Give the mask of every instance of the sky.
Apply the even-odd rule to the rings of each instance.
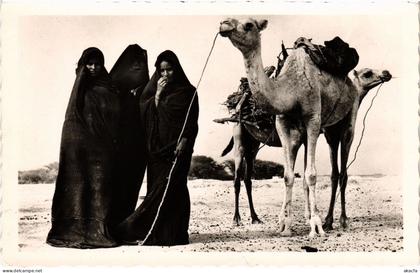
[[[66,107],[75,76],[74,69],[83,50],[91,46],[99,47],[105,55],[105,66],[109,71],[126,46],[136,43],[147,50],[150,74],[154,72],[153,65],[158,54],[168,48],[175,52],[192,84],[196,86],[221,20],[232,15],[216,14],[212,15],[167,15],[163,16],[143,15],[122,16],[118,15],[73,15],[20,16],[14,25],[16,46],[11,60],[15,63],[7,73],[15,76],[4,83],[12,88],[6,90],[4,101],[9,99],[12,103],[4,112],[6,125],[11,125],[16,141],[17,168],[21,170],[34,169],[58,160],[61,131]],[[412,20],[398,12],[383,14],[379,13],[360,15],[349,14],[326,15],[284,15],[261,15],[232,16],[240,18],[245,17],[263,18],[268,20],[268,27],[261,33],[263,65],[275,65],[282,40],[288,48],[300,36],[311,38],[314,43],[322,44],[338,35],[358,51],[360,59],[357,69],[366,67],[388,70],[396,77],[382,86],[367,119],[366,130],[356,161],[349,170],[349,174],[398,174],[402,172],[406,148],[407,116],[417,112],[409,112],[407,102],[417,90],[417,57],[416,53],[417,31],[409,31]],[[218,36],[198,92],[200,105],[199,130],[195,146],[195,155],[208,155],[219,161],[233,158],[233,152],[221,159],[220,154],[228,143],[232,133],[232,125],[214,123],[212,119],[230,116],[222,102],[239,86],[239,79],[245,75],[242,55],[228,39]],[[322,134],[318,141],[316,160],[319,174],[330,174],[328,147]],[[362,129],[362,119],[376,89],[365,98],[359,111],[355,139],[350,155],[352,159]],[[265,147],[258,153],[258,159],[269,160],[283,164],[283,149]],[[299,152],[296,172],[303,173],[303,147]],[[13,122],[7,119],[8,115],[14,115]]]

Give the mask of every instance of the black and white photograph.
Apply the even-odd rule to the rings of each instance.
[[[2,254],[5,265],[15,268],[20,266],[113,265],[119,266],[206,265],[417,265],[419,255],[418,172],[418,4],[409,2],[348,4],[238,1],[218,3],[182,3],[91,3],[84,8],[79,4],[56,6],[7,3],[2,8],[2,83],[1,87],[2,131]]]

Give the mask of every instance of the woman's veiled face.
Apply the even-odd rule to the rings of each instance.
[[[96,77],[98,75],[102,68],[102,65],[98,58],[90,58],[86,64],[86,68],[87,68],[89,72],[92,77]]]
[[[172,82],[174,79],[174,71],[172,66],[169,62],[165,61],[162,61],[160,64],[160,73],[161,77],[166,78],[167,83],[168,82]]]

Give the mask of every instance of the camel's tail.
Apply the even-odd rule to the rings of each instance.
[[[229,153],[232,150],[234,142],[233,141],[233,136],[230,140],[229,144],[226,147],[223,151],[221,155],[222,157]]]

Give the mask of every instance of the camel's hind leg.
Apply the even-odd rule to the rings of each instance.
[[[284,148],[285,160],[286,165],[284,174],[285,190],[282,207],[279,218],[280,231],[282,236],[291,236],[292,210],[291,211],[292,195],[294,179],[294,169],[297,152],[301,144],[301,133],[296,129],[290,128],[290,125],[287,119],[283,116],[277,116],[276,121],[276,128],[280,138],[282,144]]]
[[[244,180],[248,198],[250,211],[251,214],[252,224],[258,224],[262,222],[258,217],[255,211],[253,203],[252,192],[252,182],[251,177],[253,173],[253,169],[260,142],[254,139],[248,134],[244,131],[242,132],[247,134],[246,140],[244,137],[244,142],[246,143],[245,156],[246,164],[246,168]]]
[[[323,235],[324,233],[321,220],[318,214],[316,203],[316,182],[317,176],[315,164],[315,157],[317,140],[319,135],[320,129],[320,117],[314,117],[306,122],[307,134],[307,148],[309,164],[305,170],[305,180],[309,188],[310,219],[310,223],[311,229],[309,237],[314,237],[317,231],[319,234]]]
[[[233,132],[234,148],[233,146],[234,154],[234,161],[235,165],[234,176],[235,203],[235,209],[233,221],[233,224],[238,226],[242,225],[239,210],[239,197],[241,184],[241,178],[243,174],[243,167],[242,169],[244,155],[244,151],[245,147],[243,146],[242,139],[243,128],[241,124],[235,124],[233,128]]]

